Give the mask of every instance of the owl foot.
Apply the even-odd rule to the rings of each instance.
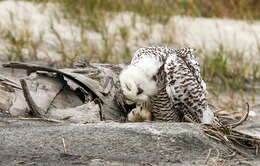
[[[147,109],[143,107],[139,106],[135,107],[137,108],[132,109],[132,110],[128,115],[128,121],[133,122],[137,122],[150,121],[152,120],[152,116],[151,112]]]

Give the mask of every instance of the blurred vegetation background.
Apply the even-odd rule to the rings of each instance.
[[[219,0],[215,1],[203,0],[76,0],[78,1],[70,0],[30,0],[36,2],[56,2],[60,3],[64,5],[66,14],[73,18],[79,19],[78,16],[82,15],[86,15],[96,17],[104,12],[118,12],[129,11],[137,13],[150,19],[155,20],[161,22],[165,22],[173,15],[182,15],[196,17],[212,17],[225,18],[244,19],[249,20],[260,19],[260,0]]]
[[[119,13],[129,13],[129,15],[137,15],[138,17],[131,17],[131,19],[144,19],[145,25],[164,25],[168,24],[173,16],[186,16],[194,18],[198,17],[241,20],[251,23],[257,22],[260,18],[260,0],[169,0],[26,0],[36,5],[46,5],[42,8],[47,8],[47,4],[55,4],[60,9],[54,9],[55,21],[50,23],[49,30],[54,37],[58,45],[54,53],[61,57],[59,61],[55,61],[47,60],[47,65],[54,65],[60,67],[71,67],[79,57],[91,62],[112,63],[126,63],[130,61],[133,51],[137,48],[132,48],[129,44],[133,31],[129,26],[119,26],[120,42],[117,37],[111,37],[108,26],[108,22]],[[205,52],[199,50],[196,54],[201,62],[203,76],[206,81],[223,89],[242,90],[256,86],[260,79],[259,63],[253,63],[243,58],[244,53],[223,49],[220,44],[218,51],[211,52],[211,56],[204,56]],[[7,58],[3,60],[14,61],[39,61],[38,50],[44,41],[44,37],[39,32],[37,40],[34,39],[29,29],[19,29],[22,33],[14,33],[13,29],[1,27],[2,36],[9,45],[4,52]],[[64,39],[65,34],[60,33],[58,29],[54,27],[58,22],[62,22],[64,18],[70,24],[78,27],[81,35],[73,45]],[[154,44],[172,46],[180,46],[176,41],[174,27],[172,30],[165,32],[168,37],[158,42],[146,42],[144,45]],[[101,34],[102,43],[98,44],[102,46],[102,51],[89,45],[89,36],[85,37],[91,32]],[[142,38],[141,42],[150,39],[149,35],[154,30],[148,31],[145,30],[136,36]],[[115,46],[123,48],[120,51],[114,51]],[[14,20],[15,16],[11,13],[10,18]],[[27,50],[27,56],[24,55]],[[260,50],[260,44],[258,49]]]

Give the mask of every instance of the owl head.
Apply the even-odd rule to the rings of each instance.
[[[119,77],[121,88],[126,99],[127,104],[132,104],[138,102],[144,102],[149,100],[149,98],[157,93],[157,82],[155,78],[157,77],[158,71],[160,67],[156,61],[149,59],[144,59],[133,65],[130,65],[127,67],[121,72]]]

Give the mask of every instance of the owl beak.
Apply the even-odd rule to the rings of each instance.
[[[138,89],[137,94],[137,95],[141,95],[139,94],[143,93],[143,89],[142,89],[138,87],[137,91]]]

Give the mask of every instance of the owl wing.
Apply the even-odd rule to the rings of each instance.
[[[147,58],[151,58],[157,60],[162,63],[164,60],[166,56],[166,52],[162,50],[164,49],[164,47],[142,47],[144,48],[139,48],[135,53],[131,61],[131,65],[134,65]]]
[[[174,109],[179,112],[184,116],[196,122],[201,122],[203,114],[203,110],[207,108],[206,93],[206,87],[204,82],[201,77],[200,72],[199,65],[192,54],[193,49],[187,48],[177,49],[175,54],[171,54],[171,55],[167,57],[165,64],[164,69],[166,73],[166,89],[167,93],[174,105]]]

